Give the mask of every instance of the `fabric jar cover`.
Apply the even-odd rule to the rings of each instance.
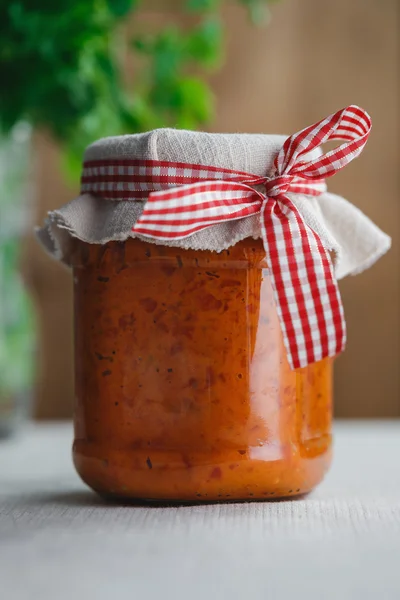
[[[101,139],[88,147],[85,153],[80,196],[49,214],[43,228],[36,230],[39,240],[51,255],[69,265],[71,236],[88,243],[103,244],[135,237],[156,243],[188,249],[221,251],[246,238],[263,239],[289,363],[294,369],[339,353],[345,346],[345,322],[336,280],[368,268],[390,248],[390,239],[359,210],[343,198],[327,192],[324,178],[332,175],[360,154],[367,140],[371,126],[368,114],[357,106],[350,106],[288,138],[284,136],[249,134],[215,134],[169,129],[160,129],[145,133]],[[345,140],[340,146],[323,155],[320,145],[329,140]]]

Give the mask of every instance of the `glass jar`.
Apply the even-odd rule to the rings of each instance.
[[[129,239],[125,242],[111,242],[103,246],[75,242],[72,258],[75,296],[75,360],[76,378],[74,464],[83,481],[103,496],[136,500],[189,502],[267,499],[295,496],[309,491],[321,481],[331,461],[331,409],[332,403],[331,360],[327,359],[292,372],[288,365],[261,240],[247,239],[222,252],[186,250]]]

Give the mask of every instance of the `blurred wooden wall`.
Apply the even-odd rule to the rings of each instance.
[[[267,29],[256,29],[247,23],[243,10],[233,5],[225,10],[227,46],[225,67],[210,79],[217,98],[217,114],[210,130],[219,131],[292,133],[348,104],[356,103],[367,109],[373,117],[373,132],[363,156],[330,181],[330,189],[350,199],[393,238],[393,247],[390,253],[369,271],[343,281],[341,287],[348,323],[348,348],[336,363],[336,414],[341,417],[400,417],[399,352],[400,333],[399,314],[400,300],[399,235],[400,216],[399,153],[399,0],[336,0],[332,2],[317,0],[282,0],[272,9],[272,21]],[[29,243],[29,264],[30,278],[37,300],[41,333],[41,364],[35,414],[41,418],[70,416],[73,394],[72,369],[72,345],[71,282],[68,273],[41,253],[34,243]],[[74,193],[62,185],[57,150],[45,136],[39,136],[36,148],[37,163],[38,215],[39,222],[47,210],[62,203]],[[148,12],[140,17],[147,24],[164,19],[162,14]]]

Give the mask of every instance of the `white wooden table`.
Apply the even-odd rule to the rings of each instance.
[[[29,427],[12,440],[0,443],[0,599],[5,600],[101,600],[105,599],[156,600],[243,600],[298,599],[339,600],[400,599],[400,422],[349,422],[336,425],[336,454],[333,469],[319,489],[306,498],[296,501],[158,508],[107,505],[86,488],[74,473],[70,457],[71,425],[55,424]]]

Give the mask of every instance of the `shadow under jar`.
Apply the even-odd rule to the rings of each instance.
[[[125,242],[111,242],[103,246],[75,242],[73,256],[75,303],[75,374],[76,378],[74,464],[83,481],[104,496],[136,500],[188,502],[268,499],[299,495],[309,491],[320,482],[329,466],[331,457],[331,358],[294,371],[289,369],[261,240],[247,239],[222,252],[184,250],[129,239]]]

